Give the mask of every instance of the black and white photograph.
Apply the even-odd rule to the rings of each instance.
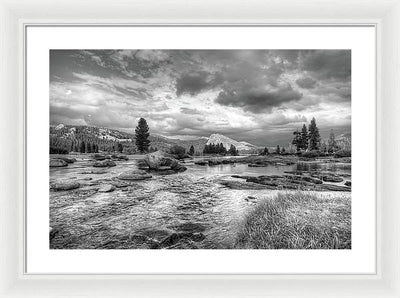
[[[54,49],[49,52],[50,73],[49,82],[50,121],[49,126],[49,249],[343,249],[352,249],[351,184],[351,49],[264,50],[256,49],[165,50],[119,49]]]

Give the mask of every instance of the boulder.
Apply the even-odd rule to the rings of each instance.
[[[85,171],[79,173],[81,174],[105,174],[108,172],[104,170],[89,170],[91,171]]]
[[[253,176],[238,175],[231,175],[232,178],[245,179],[245,180],[252,177]]]
[[[169,155],[161,151],[157,151],[153,153],[147,154],[144,160],[138,163],[138,167],[141,169],[146,169],[144,165],[145,164],[148,170],[157,172],[158,174],[165,175],[186,171],[187,169],[186,167],[180,164],[177,160],[173,158]]]
[[[128,161],[129,159],[127,156],[123,155],[115,155],[115,154],[111,156],[113,159],[122,160]]]
[[[63,167],[68,166],[68,163],[65,161],[61,159],[51,159],[50,162],[50,167]]]
[[[347,192],[351,191],[351,188],[349,187],[337,185],[329,184],[322,184],[320,186],[322,190],[333,191],[340,191]]]
[[[228,180],[224,180],[226,181],[221,181],[220,184],[232,189],[236,189],[241,190],[246,189],[257,190],[268,189],[272,189],[269,186],[255,183],[249,182],[236,181]]]
[[[286,178],[290,180],[303,181],[304,181],[316,184],[320,184],[324,183],[320,179],[308,176],[296,175],[285,175]]]
[[[186,167],[182,165],[178,164],[174,169],[173,167],[174,172],[183,172],[187,170],[187,167]]]
[[[76,158],[65,156],[58,156],[54,157],[56,159],[60,159],[68,163],[73,163],[77,161]]]
[[[148,170],[149,168],[149,167],[145,161],[143,160],[139,160],[138,159],[137,164],[138,169],[143,170]]]
[[[152,176],[146,172],[145,171],[137,170],[132,170],[134,171],[130,171],[122,173],[118,176],[118,179],[123,180],[134,181],[139,180],[143,180],[152,178]]]
[[[167,154],[161,151],[155,151],[157,152],[150,153],[146,155],[144,160],[150,170],[157,170],[161,167],[169,167],[173,169],[179,165],[178,161]]]
[[[209,160],[208,163],[210,166],[213,166],[222,164],[222,161],[220,160]]]
[[[96,153],[96,155],[95,153],[92,157],[93,159],[101,161],[101,160],[105,160],[106,158],[106,156],[105,155]]]
[[[114,161],[108,160],[104,160],[102,161],[96,161],[93,165],[93,167],[112,167],[116,166],[116,163]]]
[[[345,186],[351,187],[351,181],[347,181],[343,184],[345,184]]]
[[[51,184],[51,189],[55,191],[64,191],[76,189],[80,187],[80,183],[76,182],[59,182]]]
[[[261,164],[248,164],[248,167],[265,167],[269,165]]]
[[[231,164],[235,163],[235,161],[230,159],[224,159],[223,161],[222,159],[222,164]]]
[[[98,191],[101,192],[111,192],[115,190],[115,186],[110,184],[104,184],[106,185],[102,185],[99,189]]]
[[[322,179],[323,181],[328,182],[343,182],[344,179],[340,177],[334,176],[323,176]]]
[[[204,166],[208,164],[208,162],[203,160],[199,160],[201,161],[195,161],[194,164]]]

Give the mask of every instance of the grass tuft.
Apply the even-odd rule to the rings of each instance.
[[[262,200],[258,205],[245,216],[242,226],[239,231],[235,246],[236,248],[247,249],[351,249],[351,198],[348,196],[340,195],[335,197],[318,195],[314,193],[300,192],[294,193],[279,193],[275,198]]]

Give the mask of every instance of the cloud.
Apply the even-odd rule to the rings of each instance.
[[[241,88],[241,90],[235,91],[222,91],[215,100],[219,104],[228,106],[244,108],[247,111],[257,114],[272,110],[270,108],[277,107],[288,102],[301,100],[302,96],[301,92],[292,89],[291,85],[286,85],[286,86],[270,90],[267,90],[263,88]]]
[[[213,77],[211,74],[204,71],[198,71],[200,72],[184,74],[176,80],[176,95],[179,96],[186,93],[191,95],[195,95],[199,93],[204,90],[210,89],[213,85]]]
[[[159,62],[167,60],[169,57],[169,56],[166,52],[158,50],[140,50],[136,53],[136,57],[143,60],[147,61],[156,62],[154,63]]]
[[[181,113],[191,115],[201,114],[201,112],[199,110],[190,108],[182,107],[181,106],[180,111]]]
[[[296,84],[300,87],[306,89],[311,89],[315,88],[317,82],[311,78],[307,77],[303,77],[305,78],[300,78],[296,80]]]
[[[319,50],[317,51],[308,51],[302,54],[301,68],[306,71],[310,72],[314,76],[319,79],[331,79],[348,80],[351,75],[351,50]]]
[[[303,123],[307,122],[307,118],[303,115],[298,114],[292,115],[286,115],[283,113],[278,112],[271,115],[271,117],[266,120],[266,123],[264,127],[271,126],[285,126],[289,124],[294,124]]]
[[[333,127],[351,127],[351,52],[346,50],[51,50],[50,55],[50,120],[52,124],[95,125],[133,130],[139,117],[146,118],[152,132],[174,137],[178,135],[203,136],[216,132],[241,140],[253,142],[262,146],[287,139],[297,127],[315,116],[321,131]]]

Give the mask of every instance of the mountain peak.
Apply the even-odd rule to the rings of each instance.
[[[214,133],[215,134],[211,134],[209,138],[209,139],[220,138],[225,138],[230,139],[230,138],[223,135],[222,134]]]
[[[229,150],[230,146],[233,145],[237,148],[236,149],[242,152],[249,151],[254,151],[258,147],[246,142],[240,142],[223,135],[222,134],[214,133],[215,134],[211,134],[207,142],[207,144],[218,144],[222,143],[224,147],[228,150]]]

